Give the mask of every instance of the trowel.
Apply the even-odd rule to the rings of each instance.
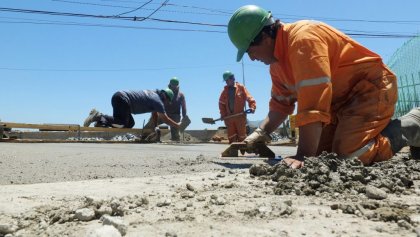
[[[228,119],[239,116],[244,114],[248,114],[252,112],[252,110],[250,109],[248,109],[242,112],[230,115],[229,116],[221,117],[217,119],[209,118],[202,118],[203,123],[211,124],[215,124],[216,121],[219,121]]]
[[[248,147],[247,143],[243,142],[232,142],[229,147],[222,152],[221,156],[224,157],[238,157],[238,152],[241,152],[242,156],[243,154],[244,156],[245,152],[250,153],[254,153],[260,157],[266,157],[270,159],[274,159],[275,157],[275,153],[269,148],[268,147],[265,142],[260,142],[251,147]]]

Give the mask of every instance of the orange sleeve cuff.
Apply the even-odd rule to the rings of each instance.
[[[325,124],[329,124],[331,120],[331,115],[328,113],[317,111],[305,111],[298,113],[296,116],[296,127],[304,126],[304,125],[315,122],[321,122]]]

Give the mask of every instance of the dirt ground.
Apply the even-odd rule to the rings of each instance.
[[[279,161],[271,162],[253,157],[225,158],[221,159],[219,155],[227,145],[208,144],[28,144],[0,143],[0,236],[161,236],[420,236],[420,163],[410,158],[407,151],[403,151],[390,160],[370,167],[363,167],[356,159],[340,160],[333,154],[326,154],[308,159],[302,170],[290,170]],[[283,157],[294,154],[296,147],[270,146],[275,153]]]

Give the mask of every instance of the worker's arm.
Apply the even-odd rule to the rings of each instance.
[[[181,105],[182,115],[183,119],[187,114],[186,101],[184,94],[182,94]]]
[[[315,156],[318,148],[318,144],[319,144],[322,131],[322,122],[313,122],[315,123],[310,123],[299,127],[299,139],[297,152],[296,156],[288,157],[283,160],[293,169],[300,168],[304,165],[304,157]]]
[[[227,114],[226,104],[227,98],[227,93],[225,92],[226,90],[224,89],[221,94],[219,98],[219,109],[220,115],[222,118],[226,116]]]
[[[288,115],[284,113],[275,111],[269,111],[268,115],[267,116],[259,126],[262,130],[269,134],[273,132],[274,130],[278,128],[281,123],[288,117]]]
[[[263,142],[267,142],[271,140],[271,137],[268,135],[272,132],[287,118],[287,114],[281,113],[283,112],[270,111],[267,116],[255,131],[248,136],[244,141],[245,142],[246,142],[248,147],[252,147],[256,144],[254,143]]]
[[[166,113],[163,113],[157,112],[158,115],[161,120],[165,123],[172,127],[176,127],[175,128],[179,129],[180,125],[181,124],[179,124],[174,121],[169,117],[168,117]]]
[[[246,88],[245,86],[243,88],[245,96],[246,94],[246,99],[248,103],[248,107],[250,108],[252,113],[254,113],[256,109],[256,102],[255,100]]]

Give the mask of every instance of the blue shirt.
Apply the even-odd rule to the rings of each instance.
[[[159,90],[129,90],[127,91],[120,91],[127,100],[131,110],[131,114],[140,114],[144,113],[153,112],[166,113],[163,101],[162,100],[159,95]]]

